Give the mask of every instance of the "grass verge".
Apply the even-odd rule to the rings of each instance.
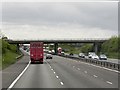
[[[9,50],[6,50],[6,53],[2,55],[2,69],[4,69],[12,64],[13,64],[17,61],[16,57],[20,55],[20,54],[15,53]]]

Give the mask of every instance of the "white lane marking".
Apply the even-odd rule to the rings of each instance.
[[[49,67],[51,68],[50,64]]]
[[[114,70],[104,67],[98,66],[93,64],[87,63],[80,61],[78,62],[82,63],[96,67],[100,68],[111,71],[118,73],[120,73],[120,71]],[[72,61],[74,60],[70,59],[68,60]]]
[[[86,73],[87,73],[87,71],[83,71]]]
[[[57,75],[56,78],[59,78]]]
[[[55,72],[54,73],[55,75]]]
[[[112,85],[112,82],[108,81],[106,81],[107,83]]]
[[[64,86],[63,82],[60,82],[62,86],[63,84]]]
[[[56,76],[57,79],[59,79],[61,85],[65,85],[63,83],[59,78],[60,77],[56,75],[56,73],[52,68],[50,64],[46,61],[47,63],[51,68],[51,69]]]
[[[89,65],[100,68],[111,71],[118,73],[120,73],[120,71],[114,70],[107,68],[99,66],[96,65],[83,62],[80,61],[80,63],[83,63]]]
[[[77,69],[80,70],[80,68]]]
[[[7,90],[10,90],[16,83],[18,81],[28,68],[31,62],[30,60],[28,64],[29,65],[27,65],[20,75],[16,78],[8,88]]]
[[[72,67],[75,68],[75,66]]]
[[[96,78],[99,76],[96,75],[92,75]]]

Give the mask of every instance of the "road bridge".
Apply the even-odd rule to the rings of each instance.
[[[15,40],[9,39],[5,40],[9,42],[7,43],[13,44],[17,44],[18,49],[19,48],[19,44],[30,44],[30,42],[44,42],[42,43],[47,44],[54,43],[55,47],[55,51],[57,54],[57,48],[59,43],[93,43],[94,45],[94,50],[97,54],[98,50],[98,45],[102,43],[103,43],[109,39],[107,38],[91,38],[87,39],[89,38],[80,39],[76,38],[78,39],[45,39],[31,40],[26,39],[22,40]]]

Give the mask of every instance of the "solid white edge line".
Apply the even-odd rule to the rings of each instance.
[[[29,65],[27,65],[20,75],[16,78],[8,88],[7,90],[10,90],[16,83],[21,77],[28,68],[31,62],[30,60],[28,64]]]

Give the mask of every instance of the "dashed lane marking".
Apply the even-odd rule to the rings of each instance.
[[[108,81],[106,81],[107,83],[112,85],[112,82]]]
[[[80,68],[77,69],[80,70]]]
[[[92,64],[87,63],[79,61],[81,63],[83,63],[89,65],[100,68],[110,71],[118,73],[120,73],[119,71],[110,69],[108,68],[103,67]]]
[[[54,71],[51,66],[47,61],[47,63],[50,67],[53,72],[58,80],[59,80],[61,85],[64,85],[62,81],[60,80],[59,76],[57,76],[55,71]]]
[[[87,73],[87,71],[83,71],[86,73]]]
[[[96,75],[92,75],[96,78],[99,76]]]
[[[56,78],[59,78],[57,75]]]
[[[96,67],[104,69],[110,71],[118,73],[120,73],[120,71],[115,70],[104,67],[98,66],[93,64],[87,63],[80,61],[78,61],[78,62],[89,65],[90,67],[90,65]],[[73,59],[69,59],[67,60],[74,61]]]
[[[63,82],[60,82],[62,86],[63,84],[64,86]]]
[[[54,73],[55,75],[55,72]]]
[[[75,68],[75,66],[72,67]]]

